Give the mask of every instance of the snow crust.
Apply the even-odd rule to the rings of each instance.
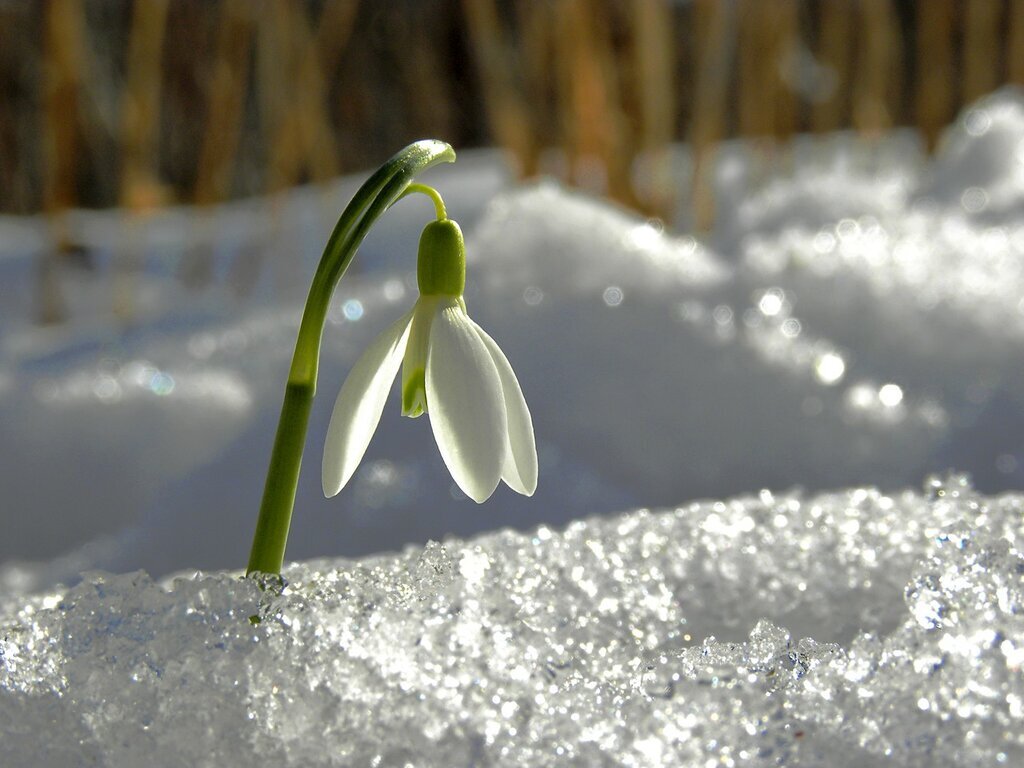
[[[402,765],[432,766],[681,765],[898,766],[1018,765],[1024,758],[1024,558],[1024,495],[980,496],[959,475],[930,479],[922,493],[885,494],[869,487],[822,495],[763,494],[573,522],[564,531],[498,532],[467,541],[454,539],[362,561],[322,560],[290,566],[283,590],[219,572],[153,582],[144,574],[87,574],[77,587],[40,595],[0,615],[0,705],[4,766],[229,766],[268,762],[283,766]]]

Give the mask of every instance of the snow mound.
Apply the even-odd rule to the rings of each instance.
[[[90,574],[76,587],[31,598],[0,613],[0,717],[6,766],[237,766],[268,762],[283,766],[400,765],[438,766],[703,765],[719,761],[734,765],[939,766],[1018,764],[1024,757],[1024,615],[1024,495],[981,496],[960,476],[930,479],[923,491],[888,495],[868,487],[818,495],[769,493],[572,523],[561,533],[544,526],[528,534],[506,531],[359,561],[314,561],[288,567],[283,588],[269,581],[266,589],[223,572],[154,583],[144,574]]]
[[[965,109],[935,156],[926,157],[913,133],[897,131],[867,143],[850,134],[797,138],[769,159],[750,142],[728,142],[718,154],[719,221],[708,238],[677,231],[550,183],[513,187],[495,151],[467,152],[456,165],[431,171],[468,237],[468,310],[509,355],[534,415],[541,465],[536,497],[497,492],[483,514],[452,485],[426,423],[403,421],[393,399],[344,500],[324,500],[315,469],[336,392],[362,349],[415,300],[414,246],[431,204],[425,199],[403,201],[371,233],[331,305],[310,431],[289,551],[296,558],[367,555],[453,534],[465,537],[502,527],[561,526],[579,517],[704,497],[722,498],[762,488],[905,487],[949,466],[971,473],[978,488],[992,494],[1024,483],[1024,92],[1007,88]],[[134,220],[123,211],[78,211],[68,221],[90,259],[62,276],[74,322],[59,330],[28,326],[37,252],[50,241],[43,218],[0,217],[0,483],[7,503],[0,515],[0,583],[36,592],[85,570],[170,572],[243,562],[273,437],[305,288],[335,216],[363,179],[352,177],[330,185],[198,211],[185,206]],[[137,243],[140,314],[130,329],[110,320],[116,254]],[[227,284],[196,293],[174,275],[189,255],[209,257],[214,276],[265,265],[258,282],[237,295]]]

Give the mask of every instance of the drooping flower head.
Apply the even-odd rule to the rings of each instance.
[[[499,346],[468,316],[463,296],[465,281],[465,249],[461,230],[455,221],[445,218],[428,224],[420,239],[418,261],[419,297],[412,309],[377,337],[352,368],[335,403],[325,443],[322,475],[324,494],[330,498],[345,486],[361,460],[380,419],[387,396],[401,365],[402,369],[402,414],[414,418],[426,413],[443,459],[458,486],[479,504],[489,498],[501,479],[519,493],[532,496],[537,484],[537,457],[531,416],[515,374]]]

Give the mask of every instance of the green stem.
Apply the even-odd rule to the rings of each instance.
[[[423,184],[413,183],[406,188],[399,197],[399,199],[411,194],[420,193],[430,197],[435,207],[436,217],[438,221],[443,221],[447,219],[446,208],[443,200],[440,194],[433,188]]]
[[[433,139],[414,143],[393,156],[364,183],[341,215],[328,241],[314,276],[301,321],[272,453],[246,575],[257,573],[279,574],[282,566],[293,508],[309,416],[316,387],[321,338],[331,296],[367,233],[378,218],[408,190],[416,174],[442,162],[453,162],[456,154],[448,144]],[[439,216],[444,212],[440,203]]]

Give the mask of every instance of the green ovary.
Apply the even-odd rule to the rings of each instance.
[[[421,295],[443,295],[461,297],[465,287],[465,249],[463,236],[459,225],[453,220],[446,219],[429,223],[424,229],[420,239],[418,259],[418,284]]]

